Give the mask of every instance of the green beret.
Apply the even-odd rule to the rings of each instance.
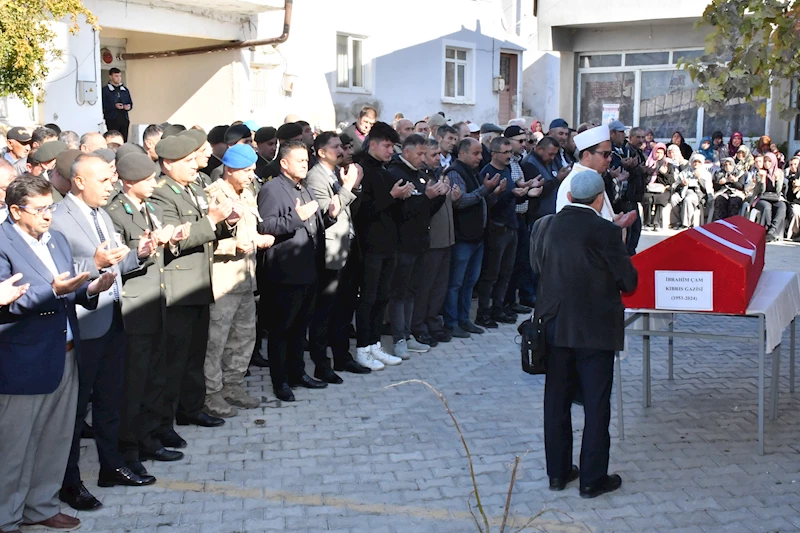
[[[115,152],[112,150],[107,148],[105,149],[98,149],[93,152],[93,154],[97,155],[104,159],[109,164],[115,161]]]
[[[165,138],[177,135],[182,132],[186,130],[185,126],[181,125],[176,125],[172,124],[174,125],[169,125],[165,128],[163,130],[162,138]]]
[[[196,149],[199,149],[205,143],[207,139],[207,135],[203,131],[192,129],[188,129],[178,134],[179,137],[185,137],[190,138],[194,141],[196,145]]]
[[[63,142],[55,140],[53,141],[46,142],[39,146],[29,158],[34,163],[42,164],[56,159],[59,154],[67,150],[68,146]]]
[[[146,154],[146,151],[140,146],[136,144],[132,143],[125,143],[118,148],[116,152],[116,160],[118,163],[120,159],[126,155],[131,154]]]
[[[73,149],[69,149],[60,153],[56,158],[56,169],[61,176],[66,179],[71,179],[70,172],[71,167],[76,158],[82,154],[81,150]]]
[[[148,178],[160,170],[157,165],[151,160],[149,156],[143,153],[129,153],[117,161],[117,171],[121,179],[131,182],[137,182]]]
[[[163,138],[156,144],[155,151],[160,158],[168,160],[179,160],[184,158],[193,153],[197,149],[196,142],[191,137],[174,135],[174,136]]]

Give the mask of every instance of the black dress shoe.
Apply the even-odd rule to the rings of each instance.
[[[287,402],[294,402],[295,400],[294,394],[288,384],[285,383],[280,386],[273,388],[274,393],[277,398],[282,401]]]
[[[351,324],[349,324],[347,329],[348,335],[349,338],[353,339],[357,338],[355,327]]]
[[[126,467],[139,476],[147,476],[148,474],[147,470],[139,459],[132,461],[125,461]]]
[[[463,322],[459,323],[459,327],[464,331],[468,333],[475,334],[484,334],[485,330],[477,326],[471,322]]]
[[[510,310],[515,313],[520,314],[526,314],[531,312],[533,308],[518,303],[514,303],[509,306]]]
[[[534,307],[535,309],[535,302],[526,300],[520,300],[520,305],[531,308],[531,311]]]
[[[300,387],[312,389],[317,389],[326,388],[328,384],[326,382],[314,379],[304,373],[299,380],[289,380],[289,387]]]
[[[158,438],[164,447],[171,448],[186,448],[188,444],[185,440],[178,435],[174,430],[175,429],[171,429],[159,435]]]
[[[576,465],[572,465],[572,467],[568,475],[567,479],[551,477],[549,481],[549,487],[551,491],[559,491],[564,490],[567,484],[579,478],[579,469]]]
[[[200,412],[194,415],[182,415],[180,414],[176,415],[176,423],[181,426],[194,425],[204,427],[218,427],[224,425],[225,420],[221,418],[215,417],[203,412]]]
[[[512,324],[516,323],[517,318],[515,314],[514,315],[506,313],[502,310],[497,310],[491,313],[491,319],[499,323]]]
[[[452,333],[444,329],[442,329],[433,333],[432,337],[433,336],[437,342],[443,343],[447,343],[451,341],[453,337]]]
[[[601,481],[594,486],[580,487],[580,496],[583,498],[594,498],[603,494],[614,491],[620,488],[622,482],[619,475],[614,474],[607,476]]]
[[[163,447],[154,450],[140,449],[139,455],[141,460],[150,460],[166,462],[176,461],[184,458],[184,454],[181,451],[169,450]]]
[[[417,335],[415,333],[414,337],[418,343],[427,345],[431,347],[435,347],[438,345],[438,341],[431,335],[427,334],[423,334]]]
[[[102,487],[125,486],[132,486],[136,487],[141,486],[151,485],[156,482],[156,478],[150,475],[140,476],[133,472],[127,467],[122,467],[112,471],[100,471],[98,481],[98,486]]]
[[[81,511],[88,511],[95,510],[103,506],[101,502],[94,497],[86,488],[82,482],[78,486],[66,487],[59,490],[59,499],[74,509]]]
[[[92,426],[85,421],[84,421],[82,426],[81,435],[81,439],[94,439],[94,432]]]
[[[498,324],[487,314],[481,314],[476,317],[475,324],[482,327],[491,329],[498,328]],[[471,333],[473,333],[469,329],[463,328],[463,325],[462,328]]]
[[[268,360],[263,357],[260,353],[253,355],[250,361],[250,366],[255,366],[261,368],[265,368],[269,366]]]
[[[339,365],[334,364],[334,370],[344,372],[348,372],[358,374],[367,374],[371,373],[371,369],[362,365],[351,359]]]
[[[314,377],[317,379],[329,384],[342,384],[343,382],[342,378],[337,375],[331,368],[327,368],[320,370],[315,370]]]

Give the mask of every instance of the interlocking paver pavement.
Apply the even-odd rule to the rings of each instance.
[[[455,340],[398,366],[367,376],[345,375],[346,384],[319,391],[297,390],[298,403],[280,405],[271,394],[268,375],[262,370],[247,379],[249,389],[267,399],[261,408],[242,412],[219,429],[177,428],[189,442],[186,460],[175,463],[146,463],[159,482],[155,487],[99,489],[95,483],[97,464],[94,449],[86,440],[82,463],[88,487],[106,506],[94,513],[79,513],[84,531],[221,533],[279,531],[293,532],[458,533],[477,531],[465,506],[472,489],[466,456],[452,422],[438,399],[420,384],[384,387],[407,379],[424,379],[442,392],[456,414],[472,453],[482,501],[494,531],[498,531],[515,454],[523,457],[512,505],[517,525],[544,510],[535,524],[543,531],[653,531],[732,532],[800,530],[800,393],[788,394],[788,349],[783,350],[778,421],[766,421],[766,456],[757,456],[757,355],[755,345],[681,339],[675,341],[675,380],[667,380],[665,339],[652,340],[652,408],[641,408],[641,339],[633,338],[622,366],[626,440],[619,440],[616,418],[616,388],[612,400],[611,470],[623,475],[622,489],[594,500],[581,500],[574,485],[559,494],[547,490],[542,431],[543,376],[528,376],[520,371],[514,326],[505,326],[469,340]],[[702,327],[733,334],[756,328],[752,321],[709,317],[680,318],[678,328]],[[766,267],[800,271],[800,247],[792,244],[769,245]],[[576,460],[583,421],[581,409],[574,410]],[[642,248],[664,237],[645,233]]]

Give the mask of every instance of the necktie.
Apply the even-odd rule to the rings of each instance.
[[[141,212],[147,224],[151,231],[154,229],[153,226],[152,220],[149,215],[146,205],[142,205]]]
[[[106,241],[106,239],[103,232],[99,222],[97,209],[93,209],[91,211],[95,227],[101,243]],[[119,301],[119,289],[118,291],[116,275],[112,286],[113,290],[114,301],[117,302]]]

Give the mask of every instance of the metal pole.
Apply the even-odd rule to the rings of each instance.
[[[759,368],[758,389],[759,393],[758,402],[758,447],[759,455],[764,455],[764,385],[765,363],[765,315],[761,314],[759,316]]]
[[[795,388],[795,353],[796,339],[795,324],[796,318],[792,320],[790,327],[790,358],[789,365],[790,393],[793,393]]]
[[[620,440],[625,440],[623,408],[622,387],[621,364],[620,356],[619,352],[615,352],[615,367],[617,386],[617,398],[618,420],[619,436]]]
[[[650,335],[643,335],[643,407],[648,408],[651,404],[650,377]],[[643,327],[645,331],[650,331],[650,318],[649,314],[643,314]]]
[[[668,380],[673,380],[673,365],[674,343],[674,337],[670,336],[668,339]],[[671,313],[670,315],[669,332],[672,333],[674,332],[674,326],[675,314]]]
[[[770,420],[776,420],[777,416],[777,410],[779,386],[779,371],[781,352],[781,345],[778,345],[774,350],[772,354],[772,365],[771,388]]]

